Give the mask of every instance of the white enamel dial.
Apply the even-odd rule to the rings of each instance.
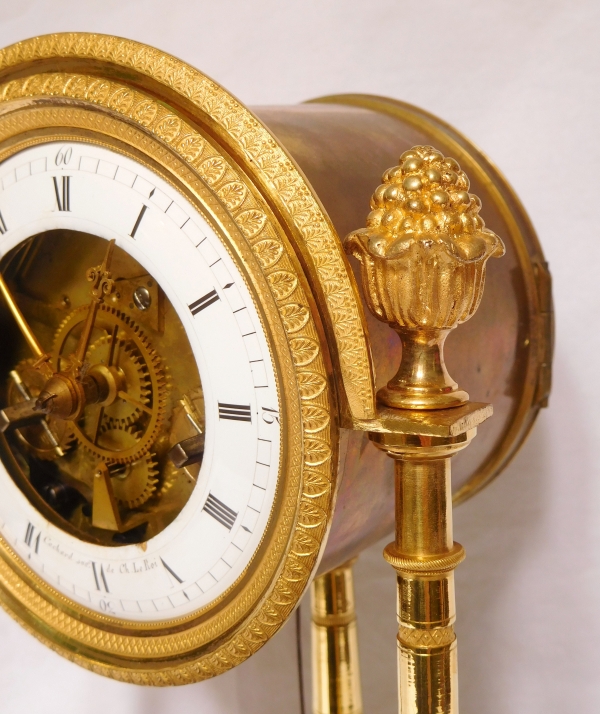
[[[212,226],[182,194],[152,170],[113,150],[87,143],[52,142],[25,149],[0,164],[0,258],[34,235],[58,229],[76,231],[111,241],[141,264],[161,287],[183,324],[201,378],[205,412],[205,449],[197,483],[181,512],[168,526],[145,543],[108,546],[82,540],[46,519],[15,484],[4,463],[0,463],[0,534],[33,571],[63,595],[92,610],[126,620],[153,622],[186,616],[210,604],[238,580],[258,548],[272,511],[280,468],[280,405],[268,340],[247,284]],[[52,264],[48,270],[69,269]]]

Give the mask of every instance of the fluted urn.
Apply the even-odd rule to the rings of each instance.
[[[402,154],[399,165],[386,171],[371,200],[372,211],[367,218],[367,227],[349,234],[345,240],[346,251],[360,261],[364,295],[373,314],[397,331],[402,341],[402,360],[397,374],[378,395],[380,401],[387,406],[409,409],[433,409],[462,405],[469,397],[451,378],[444,364],[443,345],[449,331],[473,316],[482,298],[487,260],[491,257],[501,257],[505,250],[501,239],[486,227],[479,213],[482,204],[477,196],[469,193],[469,180],[456,161],[445,157],[431,146],[417,146]]]

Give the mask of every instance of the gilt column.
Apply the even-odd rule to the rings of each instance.
[[[312,585],[312,648],[313,678],[313,714],[363,714],[362,702],[352,567],[352,562],[349,562],[315,579]]]
[[[378,394],[378,418],[370,425],[363,425],[373,442],[395,460],[395,496],[396,534],[383,553],[398,575],[398,656],[399,710],[401,714],[458,714],[458,682],[453,569],[464,559],[464,549],[452,540],[451,457],[470,443],[480,422],[492,415],[489,405],[473,403],[451,378],[444,363],[444,342],[450,331],[473,316],[482,297],[487,259],[504,255],[502,240],[487,228],[479,214],[480,200],[469,192],[469,181],[457,162],[429,146],[417,146],[401,155],[399,165],[385,172],[382,183],[373,195],[366,228],[351,233],[345,240],[346,251],[360,261],[364,295],[371,312],[397,332],[403,345],[399,371]]]

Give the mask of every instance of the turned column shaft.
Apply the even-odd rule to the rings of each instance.
[[[312,652],[313,674],[313,714],[362,714],[362,705],[352,570],[351,562],[315,579],[312,586]]]
[[[396,495],[396,535],[393,550],[397,560],[393,564],[397,571],[398,599],[398,649],[399,711],[403,714],[458,714],[458,687],[456,638],[453,627],[455,613],[454,574],[449,567],[459,551],[454,546],[452,535],[452,507],[450,483],[450,458],[428,460],[395,459]]]
[[[450,458],[424,459],[396,459],[395,464],[396,532],[395,542],[399,552],[416,557],[445,553],[449,552],[453,547],[452,528],[452,503],[450,479]]]

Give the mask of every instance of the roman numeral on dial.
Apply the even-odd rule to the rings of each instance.
[[[208,293],[194,302],[188,306],[193,316],[194,316],[206,308],[220,299],[218,295],[214,289]]]
[[[238,514],[218,499],[210,492],[208,497],[203,510],[204,510],[230,531],[233,526]]]
[[[92,561],[92,566],[93,572],[96,588],[99,591],[109,593],[109,589],[106,578],[104,570],[102,565],[97,566],[97,564]]]
[[[41,533],[38,532],[37,536],[35,536],[35,527],[30,523],[28,523],[24,540],[28,547],[33,547],[36,554],[38,553]]]
[[[70,184],[71,176],[63,176],[61,177],[53,177],[53,180],[58,210],[62,212],[70,212]]]
[[[238,405],[226,403],[222,403],[218,402],[219,418],[225,420],[229,420],[251,422],[251,405]]]
[[[7,227],[1,212],[0,213],[0,235],[2,235],[7,232]]]

